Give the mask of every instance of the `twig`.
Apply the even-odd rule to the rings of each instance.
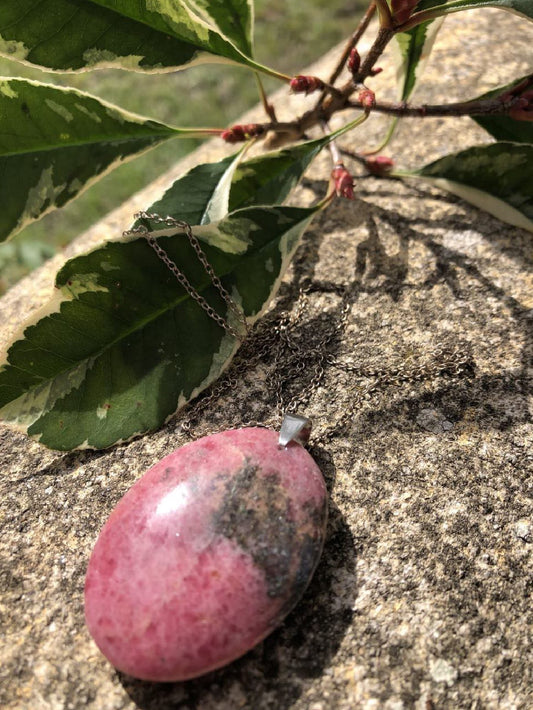
[[[382,113],[402,117],[416,117],[463,116],[495,114],[506,114],[520,100],[520,96],[512,96],[506,99],[499,96],[488,99],[439,105],[424,104],[415,106],[404,103],[377,102],[373,110]],[[355,108],[362,108],[360,102],[350,101],[346,105]]]
[[[354,152],[348,149],[341,147],[339,150],[341,154],[347,156],[363,165],[366,165],[366,160],[365,156],[359,153]]]
[[[363,83],[367,77],[371,75],[373,67],[391,40],[395,33],[395,30],[387,27],[381,27],[374,43],[365,58],[358,72],[353,78],[353,84]]]
[[[376,6],[375,2],[371,2],[357,28],[347,43],[336,67],[332,73],[328,81],[329,84],[334,84],[340,74],[346,63],[352,50],[358,43],[366,31],[376,11]],[[320,100],[324,99],[322,95]]]
[[[256,72],[254,72],[258,88],[259,93],[263,107],[267,115],[273,122],[277,121],[275,110],[273,105],[269,103],[262,81],[260,75]]]

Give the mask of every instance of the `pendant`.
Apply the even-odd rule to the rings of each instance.
[[[327,517],[327,492],[320,469],[298,440],[305,440],[309,428],[307,419],[287,415],[280,434],[265,428],[247,428],[224,431],[182,446],[150,468],[119,502],[101,532],[90,559],[85,584],[85,612],[88,628],[99,649],[116,668],[136,678],[153,681],[177,681],[193,678],[220,667],[243,655],[276,628],[300,599],[316,567],[323,547]]]

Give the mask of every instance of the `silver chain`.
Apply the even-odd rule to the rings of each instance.
[[[267,315],[258,328],[251,334],[243,312],[235,303],[214,272],[189,224],[183,221],[146,212],[138,212],[135,219],[148,219],[156,223],[183,230],[211,281],[232,312],[237,315],[244,329],[245,338],[215,311],[190,283],[187,278],[147,229],[141,225],[123,233],[127,236],[143,235],[161,260],[174,275],[187,292],[218,325],[243,343],[229,371],[193,405],[189,407],[181,422],[181,430],[193,439],[193,422],[220,397],[237,387],[240,377],[267,359],[271,359],[271,370],[267,378],[267,390],[274,393],[275,410],[269,420],[240,422],[240,426],[264,426],[279,427],[284,413],[302,413],[323,383],[327,371],[334,368],[357,377],[361,382],[339,420],[312,437],[314,444],[325,444],[354,419],[357,410],[388,386],[400,386],[447,375],[453,378],[462,377],[473,365],[470,356],[457,348],[449,349],[437,347],[431,351],[431,362],[420,363],[405,361],[398,367],[384,370],[368,368],[339,360],[327,348],[344,333],[351,308],[350,289],[346,287],[338,290],[341,299],[340,314],[331,330],[323,333],[311,347],[302,347],[295,336],[296,329],[303,321],[309,306],[309,288],[300,289],[292,311],[284,311],[270,324]],[[298,388],[298,393],[291,393],[291,383]]]
[[[206,300],[192,285],[183,272],[169,256],[145,226],[140,225],[124,232],[123,236],[144,236],[161,261],[166,265],[189,295],[206,313],[214,321],[227,332],[238,340],[242,340],[249,331],[249,327],[244,312],[240,309],[227,291],[214,271],[192,230],[191,226],[186,222],[169,216],[163,217],[155,213],[141,211],[134,215],[135,220],[146,219],[158,224],[163,224],[168,227],[174,227],[184,231],[190,244],[208,276],[224,301],[241,323],[243,332],[240,332],[216,312]]]

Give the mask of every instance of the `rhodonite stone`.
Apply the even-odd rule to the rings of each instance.
[[[319,560],[324,538],[327,514],[327,496],[322,474],[309,454],[298,443],[292,442],[285,448],[278,447],[276,432],[258,427],[220,432],[183,446],[153,466],[119,502],[100,534],[89,563],[85,587],[85,611],[88,628],[100,650],[116,668],[135,677],[155,681],[179,681],[200,675],[238,658],[269,634],[295,605],[305,589]]]

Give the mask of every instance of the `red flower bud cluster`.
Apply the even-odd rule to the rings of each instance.
[[[391,0],[391,12],[394,23],[397,26],[406,22],[411,16],[419,0]]]
[[[376,104],[376,100],[375,93],[371,90],[365,88],[358,93],[358,99],[362,106],[366,111],[370,111],[374,108]]]
[[[348,60],[347,65],[350,72],[355,75],[358,73],[360,67],[361,61],[360,54],[355,46],[351,51]]]
[[[342,163],[338,163],[332,171],[331,176],[333,180],[335,191],[338,196],[348,199],[354,199],[353,180],[351,175]]]
[[[324,87],[323,81],[317,77],[301,75],[297,75],[290,80],[290,88],[293,93],[305,93],[306,95]]]
[[[505,103],[512,101],[512,105],[509,111],[508,115],[515,120],[533,121],[533,76],[529,76],[510,90],[501,95],[500,99]]]
[[[394,166],[394,162],[391,158],[384,156],[378,156],[374,157],[369,157],[365,159],[365,166],[370,173],[377,176],[384,176],[390,173]]]
[[[228,143],[235,143],[242,142],[254,137],[262,135],[265,129],[261,124],[237,124],[228,129],[224,130],[221,134],[221,138]]]

